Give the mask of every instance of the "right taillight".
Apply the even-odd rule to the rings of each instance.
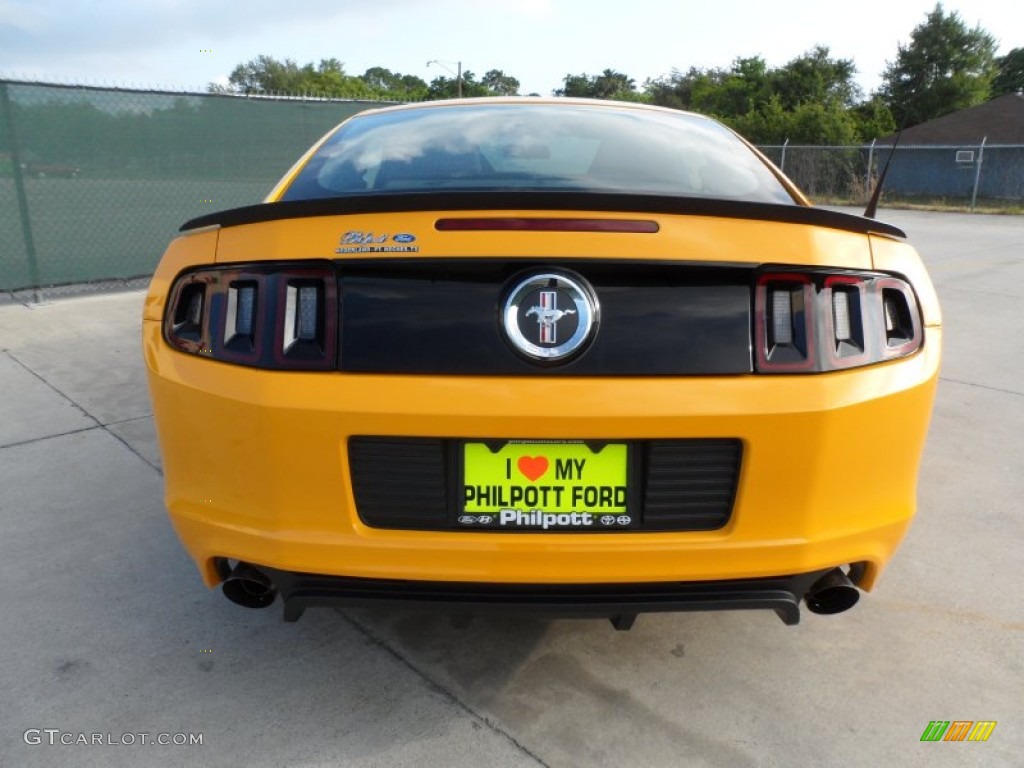
[[[866,364],[868,360],[867,328],[868,324],[868,281],[861,277],[842,275],[830,275],[824,279],[821,301],[827,305],[826,316],[826,328],[824,340],[827,364],[830,369],[846,368]]]
[[[919,306],[910,285],[899,278],[875,273],[834,273],[816,270],[775,270],[759,273],[754,288],[754,330],[756,371],[768,373],[822,372],[866,365],[912,354],[922,345],[923,337]]]
[[[882,328],[884,335],[883,357],[887,359],[900,357],[910,354],[918,349],[922,342],[922,332],[920,314],[916,299],[909,285],[901,280],[887,277],[878,280],[876,285],[881,306]]]

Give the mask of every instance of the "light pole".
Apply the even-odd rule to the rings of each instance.
[[[461,61],[455,62],[447,62],[440,60],[429,60],[426,65],[428,68],[431,64],[435,64],[441,66],[451,73],[456,75],[457,85],[457,96],[460,100],[462,97],[462,65]],[[452,70],[447,64],[457,64],[457,72]]]

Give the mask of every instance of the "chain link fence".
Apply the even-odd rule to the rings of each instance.
[[[346,117],[381,104],[374,102],[287,97],[248,97],[87,87],[0,80],[0,292],[32,290],[36,296],[74,291],[80,285],[143,284],[181,222],[205,212],[260,202],[274,183],[313,142]],[[978,145],[897,147],[882,201],[905,200],[972,205],[991,202],[1024,204],[1024,146]],[[760,147],[817,203],[864,203],[892,149],[889,145],[841,147],[786,145]]]
[[[46,288],[48,294],[68,292],[72,284],[125,281],[150,275],[171,237],[185,220],[211,211],[260,202],[272,186],[310,145],[347,116],[382,104],[371,102],[156,92],[0,81],[0,291]]]
[[[871,144],[860,146],[824,146],[790,145],[760,146],[760,150],[774,162],[815,202],[865,204],[882,170],[893,155],[884,187],[882,202],[962,207],[974,210],[979,207],[1007,210],[1024,209],[1024,145],[987,144],[983,141],[976,144],[910,145]]]

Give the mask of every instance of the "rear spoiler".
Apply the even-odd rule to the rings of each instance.
[[[864,234],[875,233],[905,238],[906,234],[899,228],[864,217],[809,206],[717,199],[568,191],[476,191],[362,194],[353,196],[272,202],[224,210],[191,219],[180,227],[182,232],[209,226],[229,227],[288,219],[357,214],[427,211],[586,211],[701,216],[785,223],[822,227]]]

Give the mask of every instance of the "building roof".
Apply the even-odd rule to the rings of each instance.
[[[988,144],[1024,144],[1024,95],[1020,91],[995,98],[983,104],[955,112],[905,129],[900,140],[900,145],[959,144],[978,145],[984,137]],[[896,133],[878,139],[878,143],[892,143]]]

